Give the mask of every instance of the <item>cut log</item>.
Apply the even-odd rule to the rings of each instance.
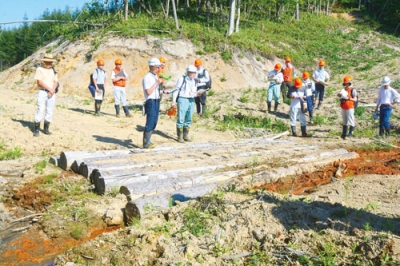
[[[139,198],[135,200],[128,202],[125,207],[125,217],[128,224],[131,224],[134,219],[141,219],[145,214],[160,210],[165,209],[173,205],[173,201],[181,201],[181,202],[197,198],[205,195],[217,189],[217,184],[210,184],[208,185],[198,186],[179,190],[173,193],[165,193],[157,195],[146,197]],[[120,190],[124,191],[125,196],[130,189],[122,186]]]
[[[78,159],[82,159],[96,157],[102,156],[115,155],[119,154],[121,155],[125,154],[129,154],[132,152],[129,150],[105,150],[101,151],[94,151],[96,152],[88,151],[76,151],[62,152],[60,155],[60,167],[65,170],[69,170],[73,162]]]

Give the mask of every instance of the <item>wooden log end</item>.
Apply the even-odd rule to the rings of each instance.
[[[80,174],[86,178],[89,178],[89,172],[88,167],[83,161],[79,166],[79,174]]]
[[[77,161],[75,160],[72,164],[70,168],[74,173],[79,173],[79,166]]]
[[[55,166],[59,166],[60,164],[60,157],[56,156],[53,156],[49,158],[49,163],[55,165]]]
[[[131,201],[129,201],[125,206],[125,211],[124,213],[126,222],[128,225],[132,224],[133,220],[136,219],[141,219],[140,211],[135,203]]]
[[[67,158],[65,153],[63,152],[61,152],[60,157],[59,165],[62,169],[66,170],[70,170],[66,168],[68,168]]]
[[[95,181],[95,191],[100,195],[104,195],[106,188],[106,187],[105,183],[104,178],[98,177]]]

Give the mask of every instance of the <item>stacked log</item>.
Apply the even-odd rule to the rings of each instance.
[[[287,140],[277,140],[273,138],[254,138],[242,140],[198,143],[193,142],[182,144],[178,146],[159,146],[154,149],[138,149],[88,152],[63,152],[60,157],[59,164],[61,168],[68,169],[81,174],[90,180],[98,194],[103,194],[114,188],[119,188],[129,199],[126,209],[130,219],[139,218],[145,213],[145,206],[151,203],[162,208],[169,206],[171,199],[182,200],[198,197],[210,192],[218,186],[236,182],[239,187],[265,184],[286,176],[300,174],[305,171],[315,170],[319,167],[329,164],[336,160],[356,157],[357,154],[348,152],[344,148],[331,151],[319,151],[318,146],[312,146]],[[276,167],[273,163],[283,163],[284,167]],[[180,199],[176,195],[181,195]]]

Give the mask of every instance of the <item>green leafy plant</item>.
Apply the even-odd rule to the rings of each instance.
[[[35,171],[35,173],[43,173],[44,170],[47,166],[47,160],[42,160],[38,162],[34,165]]]
[[[0,144],[0,161],[5,160],[16,159],[21,157],[22,155],[21,150],[19,147],[15,147],[10,149],[6,149],[4,141],[1,141]]]

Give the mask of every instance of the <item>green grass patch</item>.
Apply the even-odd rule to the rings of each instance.
[[[225,115],[222,121],[217,121],[218,127],[217,125],[217,130],[225,131],[228,130],[242,130],[245,128],[263,128],[267,130],[271,130],[277,133],[283,132],[289,129],[287,125],[283,121],[278,119],[274,119],[267,117],[249,116],[239,113],[234,115],[232,114]]]
[[[38,173],[36,174],[41,173],[39,174],[43,173],[44,170],[47,166],[47,162],[46,160],[42,160],[38,162],[34,165],[35,173]]]
[[[21,150],[19,147],[15,147],[10,149],[6,148],[5,145],[4,141],[0,142],[0,161],[7,160],[16,159],[21,157],[22,155]]]

